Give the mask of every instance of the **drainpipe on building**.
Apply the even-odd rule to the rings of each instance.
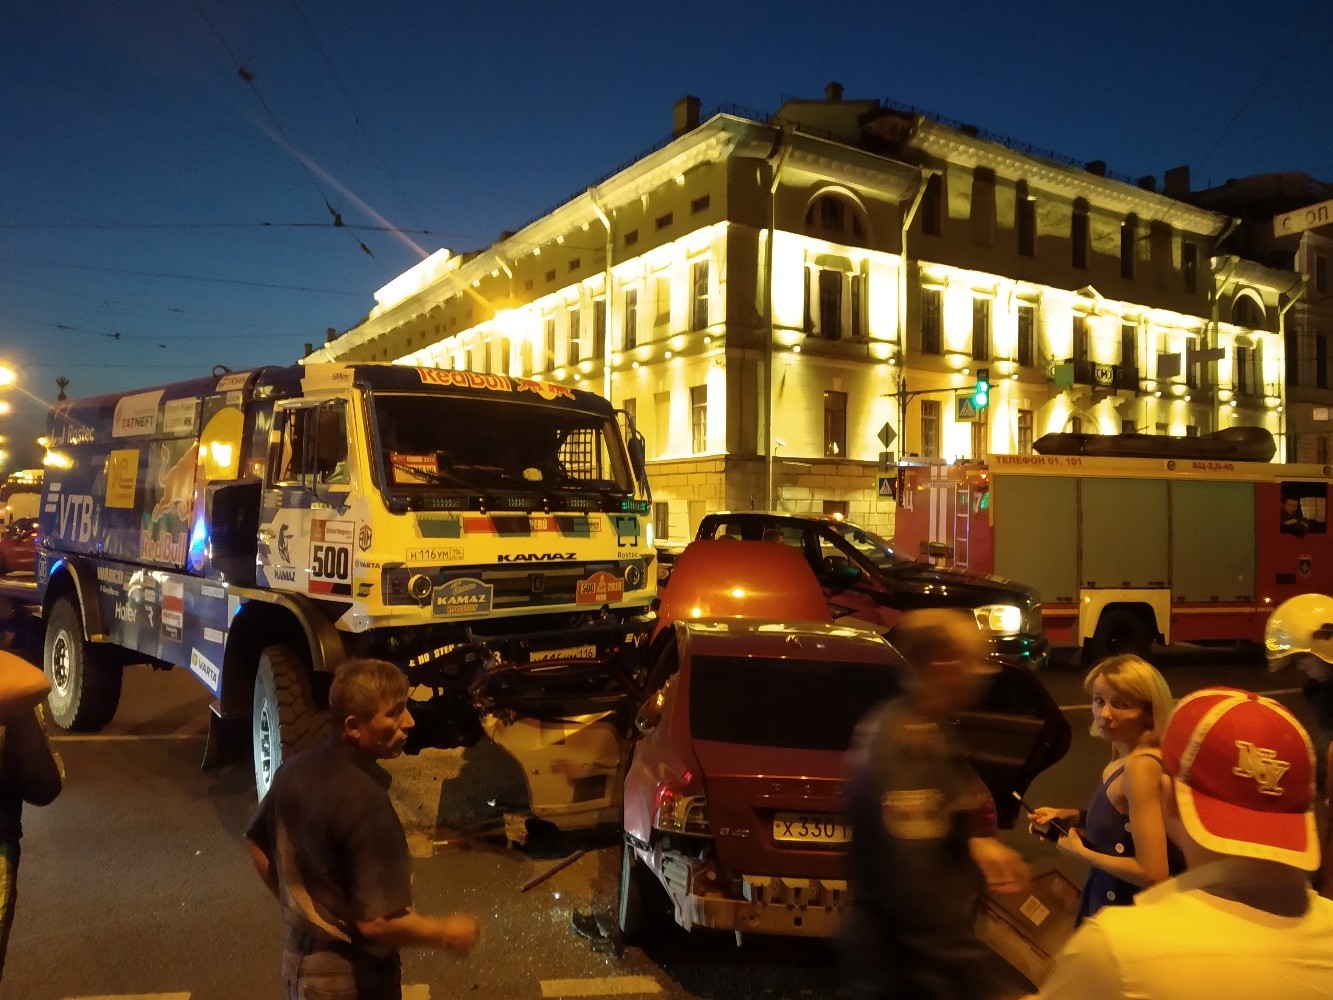
[[[898,451],[906,452],[906,419],[907,401],[905,377],[906,361],[906,298],[908,285],[907,272],[909,264],[908,249],[908,232],[925,193],[930,177],[938,173],[935,169],[921,167],[918,186],[911,205],[904,218],[901,230],[896,340],[898,352]]]
[[[1291,296],[1285,307],[1279,297],[1278,330],[1280,343],[1283,349],[1283,353],[1278,370],[1284,374],[1280,383],[1278,433],[1280,448],[1279,454],[1286,460],[1291,460],[1295,457],[1288,454],[1288,447],[1285,437],[1285,426],[1287,418],[1286,377],[1287,366],[1285,358],[1287,347],[1285,336],[1285,314],[1305,295],[1307,288],[1305,275],[1301,274],[1283,296]]]
[[[611,402],[612,382],[611,348],[613,327],[612,292],[612,255],[614,243],[612,224],[608,214],[599,203],[597,194],[593,188],[588,188],[588,194],[592,207],[604,227],[606,235],[604,291],[606,304],[605,317],[605,331],[603,347],[603,363],[604,369],[603,396]]]
[[[792,132],[789,126],[783,125],[778,129],[771,152],[766,158],[772,168],[769,204],[769,222],[764,255],[763,295],[765,311],[766,343],[764,354],[764,413],[766,444],[765,451],[766,477],[765,509],[774,510],[774,448],[776,439],[773,426],[773,391],[774,339],[775,335],[772,296],[773,245],[776,231],[776,195],[782,170],[792,150]]]

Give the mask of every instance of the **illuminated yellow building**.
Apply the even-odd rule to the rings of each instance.
[[[1108,175],[1100,164],[1077,165],[878,101],[850,101],[831,83],[822,101],[790,101],[773,117],[728,107],[700,122],[697,99],[678,101],[673,139],[486,249],[458,256],[442,250],[380,289],[365,321],[317,350],[311,359],[380,360],[533,376],[597,390],[628,411],[647,439],[659,537],[684,542],[707,510],[770,507],[793,511],[840,512],[887,533],[894,506],[879,490],[887,459],[901,455],[948,460],[1029,449],[1047,431],[1200,433],[1235,424],[1263,424],[1280,436],[1283,356],[1276,311],[1292,275],[1215,253],[1229,218]],[[968,403],[978,367],[990,370],[991,404],[974,420]],[[1255,299],[1257,312],[1236,314],[1231,301]]]

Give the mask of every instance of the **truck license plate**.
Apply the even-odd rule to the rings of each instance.
[[[594,643],[577,646],[546,650],[532,651],[529,656],[529,663],[534,663],[558,660],[596,659],[597,655],[597,647]]]
[[[851,825],[849,817],[843,815],[779,812],[774,815],[774,841],[825,844],[848,843],[851,839]]]

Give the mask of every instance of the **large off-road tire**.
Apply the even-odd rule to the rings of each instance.
[[[252,724],[253,758],[257,796],[262,799],[271,785],[274,773],[287,757],[320,741],[328,732],[327,715],[316,703],[312,693],[309,672],[301,657],[288,645],[276,645],[265,648],[261,654],[254,685]]]
[[[1124,607],[1113,607],[1103,610],[1093,637],[1084,643],[1082,658],[1084,667],[1089,668],[1106,657],[1122,654],[1133,654],[1146,659],[1150,655],[1154,636],[1149,624],[1141,614]]]
[[[622,938],[626,943],[636,943],[651,936],[665,925],[670,913],[670,901],[654,874],[641,862],[629,844],[625,843],[622,848],[622,860],[619,890],[618,923]]]
[[[52,685],[48,701],[51,717],[58,726],[69,731],[93,732],[101,730],[115,716],[122,687],[122,664],[116,651],[86,640],[80,608],[75,597],[65,596],[56,600],[47,616],[43,654],[43,668]]]

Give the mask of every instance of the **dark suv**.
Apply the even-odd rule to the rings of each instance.
[[[979,627],[993,638],[996,653],[1008,662],[1038,669],[1046,664],[1050,645],[1043,630],[1040,601],[1035,589],[1005,579],[942,569],[912,559],[872,532],[838,517],[755,511],[709,513],[701,520],[697,539],[733,539],[744,542],[778,542],[800,550],[820,581],[834,618],[874,629],[888,636],[903,611],[925,607],[955,607],[971,610]]]

